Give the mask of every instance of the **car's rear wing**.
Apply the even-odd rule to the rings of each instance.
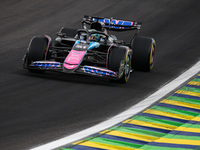
[[[85,24],[91,25],[94,22],[101,22],[105,24],[105,28],[109,30],[119,31],[136,30],[140,30],[141,28],[141,24],[142,24],[141,22],[133,21],[129,21],[119,20],[111,18],[98,17],[94,16],[84,16],[82,23],[82,24],[84,28]]]

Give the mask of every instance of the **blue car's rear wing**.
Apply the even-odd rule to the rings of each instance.
[[[105,24],[105,28],[109,30],[121,31],[134,30],[140,30],[141,28],[141,24],[142,24],[141,22],[133,21],[129,21],[119,20],[111,18],[98,17],[88,16],[84,16],[82,23],[84,27],[84,24],[86,24],[90,25],[94,22],[101,22]]]

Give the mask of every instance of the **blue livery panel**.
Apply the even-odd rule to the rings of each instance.
[[[34,62],[33,65],[34,67],[38,67],[42,69],[56,69],[61,67],[61,64],[58,62],[46,62],[42,61],[40,62],[39,60],[38,62]]]
[[[105,76],[109,76],[116,77],[116,73],[110,70],[99,68],[94,67],[90,66],[84,66],[83,69],[85,73],[88,73],[94,75]]]
[[[130,21],[126,21],[113,19],[112,20],[110,19],[104,18],[106,19],[98,19],[99,22],[103,22],[105,25],[105,27],[108,27],[116,29],[129,29],[129,28],[134,26],[134,22]],[[95,18],[93,18],[93,21],[97,21],[97,19]],[[120,25],[123,27],[117,26],[115,25]]]

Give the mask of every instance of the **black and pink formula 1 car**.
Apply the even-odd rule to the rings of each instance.
[[[82,23],[82,29],[65,28],[61,28],[57,35],[56,39],[53,42],[50,37],[46,35],[43,37],[33,37],[31,40],[26,53],[23,60],[23,67],[27,69],[32,72],[43,72],[47,70],[52,71],[57,71],[67,73],[85,74],[95,76],[108,78],[111,80],[117,81],[122,83],[126,83],[129,79],[132,70],[145,71],[147,72],[151,70],[153,66],[155,50],[155,42],[153,38],[137,36],[141,27],[141,23],[134,21],[128,21],[118,20],[111,18],[84,16]],[[129,43],[125,43],[123,40],[118,40],[116,36],[109,34],[109,31],[126,31],[128,30],[134,30],[136,31],[133,36]]]

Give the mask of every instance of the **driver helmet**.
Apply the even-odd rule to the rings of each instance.
[[[89,36],[89,40],[92,41],[98,42],[100,39],[100,35],[98,34],[92,34]]]

